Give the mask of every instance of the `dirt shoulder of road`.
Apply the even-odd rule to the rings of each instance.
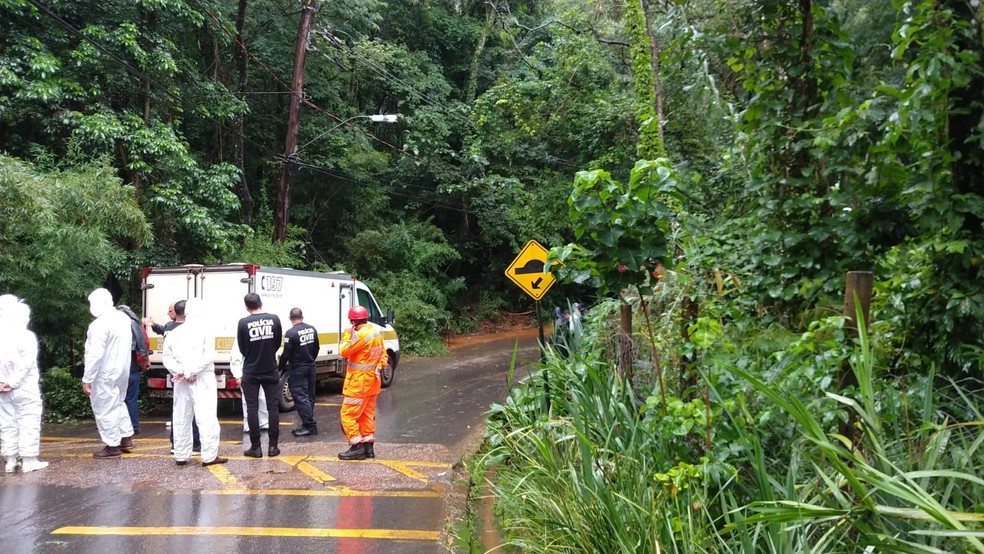
[[[445,547],[449,553],[485,552],[494,550],[509,553],[515,551],[503,547],[500,532],[497,528],[492,510],[493,499],[484,480],[494,478],[494,471],[476,473],[477,456],[484,443],[484,427],[475,429],[459,452],[461,458],[454,463],[452,483],[448,493]],[[483,322],[475,332],[452,337],[447,343],[449,350],[505,339],[537,337],[539,329],[531,313],[518,314],[510,314],[495,321]],[[544,330],[544,336],[549,336],[551,330],[548,325]]]
[[[447,341],[448,349],[454,349],[466,346],[510,338],[532,337],[539,333],[539,329],[531,312],[523,312],[521,313],[504,313],[497,320],[481,322],[473,332],[451,336]],[[544,336],[548,336],[551,331],[545,322]]]

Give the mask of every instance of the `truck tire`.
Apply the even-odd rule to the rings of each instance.
[[[297,409],[289,389],[289,372],[286,370],[281,372],[280,378],[279,389],[281,394],[278,400],[280,414],[293,411]]]
[[[393,363],[392,359],[389,359],[385,368],[380,372],[381,382],[381,387],[385,388],[389,387],[392,383],[395,375],[395,367]]]

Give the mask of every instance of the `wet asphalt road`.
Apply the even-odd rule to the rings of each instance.
[[[0,553],[39,552],[206,552],[443,553],[449,551],[448,520],[461,509],[451,505],[462,498],[454,493],[453,466],[480,444],[488,405],[506,398],[513,347],[518,342],[519,369],[513,380],[525,376],[525,361],[537,356],[535,332],[519,337],[506,335],[457,347],[445,358],[401,360],[393,386],[382,391],[377,406],[376,460],[342,462],[335,455],[347,447],[339,425],[340,382],[319,385],[316,414],[321,434],[310,438],[293,438],[288,431],[297,423],[296,413],[281,414],[281,456],[257,460],[243,457],[241,412],[220,406],[222,429],[220,455],[230,458],[229,464],[203,467],[196,456],[187,466],[177,467],[170,454],[166,416],[143,416],[133,452],[118,460],[93,460],[91,453],[101,447],[94,422],[43,427],[42,459],[51,462],[46,470],[0,476]]]

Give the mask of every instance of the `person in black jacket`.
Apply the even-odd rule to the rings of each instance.
[[[278,404],[280,379],[276,355],[283,339],[282,327],[278,315],[262,312],[262,300],[257,293],[247,293],[244,298],[244,304],[250,315],[239,320],[237,331],[236,344],[243,359],[241,388],[247,409],[247,420],[249,429],[250,449],[243,452],[246,457],[261,458],[262,454],[260,437],[261,433],[258,417],[258,405],[259,389],[263,388],[269,414],[268,445],[268,456],[273,457],[280,454],[279,444],[279,408]]]
[[[121,305],[116,308],[129,317],[132,338],[131,345],[129,376],[128,384],[124,400],[133,429],[134,436],[139,434],[138,408],[139,390],[141,378],[141,371],[149,367],[149,355],[148,340],[140,319],[130,307],[125,305]]]
[[[315,362],[320,348],[317,330],[312,326],[303,322],[302,309],[294,307],[290,312],[289,317],[293,326],[284,334],[284,346],[279,363],[280,373],[289,367],[289,386],[302,426],[291,431],[295,437],[318,435],[317,423],[314,419],[314,401],[316,389],[316,373]]]

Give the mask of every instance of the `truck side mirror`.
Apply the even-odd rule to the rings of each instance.
[[[388,307],[386,315],[386,322],[384,323],[391,325],[395,324],[395,314],[393,309]]]

